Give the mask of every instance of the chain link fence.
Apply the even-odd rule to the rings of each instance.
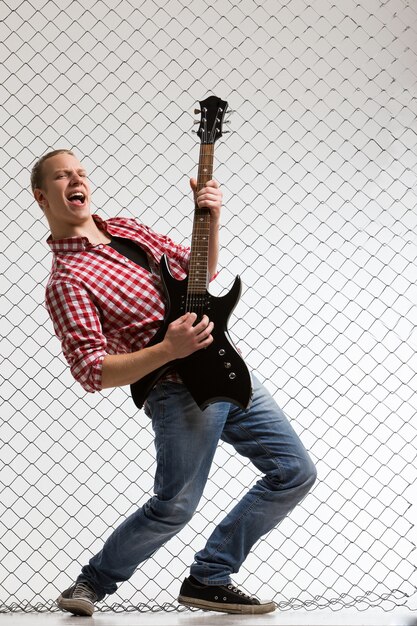
[[[227,290],[238,273],[246,286],[231,323],[231,332],[248,362],[276,397],[317,463],[319,479],[313,491],[283,524],[261,540],[234,581],[253,593],[274,598],[281,610],[380,606],[389,610],[400,604],[416,609],[415,553],[417,357],[417,278],[416,144],[417,6],[409,0],[261,0],[97,0],[26,0],[14,2],[0,0],[0,135],[1,305],[0,612],[54,610],[53,602],[118,522],[146,500],[153,487],[154,451],[149,420],[134,407],[126,388],[88,395],[72,380],[42,303],[51,261],[47,226],[29,191],[29,172],[36,158],[50,149],[72,147],[88,169],[94,189],[93,200],[98,214],[139,216],[145,223],[181,242],[190,239],[193,207],[187,180],[195,172],[199,144],[191,131],[195,104],[212,93],[228,101],[233,112],[229,131],[216,146],[215,175],[223,186],[225,198],[219,276],[212,292]],[[213,526],[255,478],[252,468],[221,444],[200,507],[192,522],[103,603],[102,610],[175,610],[179,584]]]

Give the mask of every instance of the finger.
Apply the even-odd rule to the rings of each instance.
[[[200,347],[204,348],[211,344],[214,340],[213,336],[214,335],[210,334],[209,335],[201,339],[199,342]]]
[[[219,199],[213,196],[207,194],[202,195],[204,196],[198,197],[197,202],[199,208],[212,208],[218,205],[219,203]]]
[[[212,187],[217,189],[220,187],[220,183],[216,180],[214,179],[210,179],[205,185],[205,187]]]
[[[217,198],[222,196],[222,192],[219,187],[209,186],[208,185],[204,187],[197,193],[197,197],[203,196],[207,196]]]
[[[210,322],[210,321],[207,315],[205,314],[204,314],[201,320],[195,326],[196,334],[198,334],[203,331],[207,328]]]
[[[193,326],[197,318],[197,314],[193,312],[188,312],[186,315],[186,320],[185,318],[184,323],[191,327]]]
[[[203,328],[203,329],[196,333],[199,340],[199,341],[203,341],[208,338],[211,334],[213,330],[214,326],[214,322],[209,322],[209,324]]]
[[[172,325],[181,325],[186,323],[190,321],[190,316],[195,315],[190,312],[186,312],[186,313],[172,322]],[[194,323],[195,317],[191,323],[192,326],[193,321]]]
[[[219,189],[209,188],[204,188],[197,194],[196,198],[198,203],[205,203],[209,202],[212,203],[218,203],[222,201],[222,194]]]

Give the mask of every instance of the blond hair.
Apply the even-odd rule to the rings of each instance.
[[[43,165],[46,160],[59,154],[68,154],[75,157],[75,154],[71,150],[67,149],[58,149],[47,153],[37,160],[33,167],[32,167],[30,180],[31,182],[32,193],[37,188],[42,188],[43,182]]]

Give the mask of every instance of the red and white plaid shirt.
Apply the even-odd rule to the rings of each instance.
[[[165,310],[163,290],[159,274],[159,264],[162,253],[167,255],[173,276],[179,280],[185,278],[188,269],[189,248],[176,244],[166,236],[159,235],[135,219],[122,217],[103,220],[95,214],[93,218],[100,229],[111,235],[130,239],[138,243],[148,255],[152,273],[134,263],[108,245],[92,245],[86,237],[75,237],[59,240],[47,239],[54,255],[51,273],[46,288],[46,305],[57,336],[61,341],[63,353],[70,366],[72,374],[86,391],[93,392],[102,389],[102,363],[106,355],[132,352],[144,348],[163,322]],[[171,379],[179,380],[174,372]]]

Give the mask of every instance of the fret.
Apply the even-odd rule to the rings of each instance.
[[[187,300],[191,303],[196,301],[195,294],[202,295],[206,293],[209,283],[208,259],[209,261],[210,209],[200,208],[195,203],[188,278]],[[206,186],[207,182],[213,178],[214,146],[215,142],[221,135],[221,127],[227,104],[212,96],[205,101],[201,102],[202,107],[201,112],[201,121],[198,133],[201,139],[197,178],[197,192]]]

